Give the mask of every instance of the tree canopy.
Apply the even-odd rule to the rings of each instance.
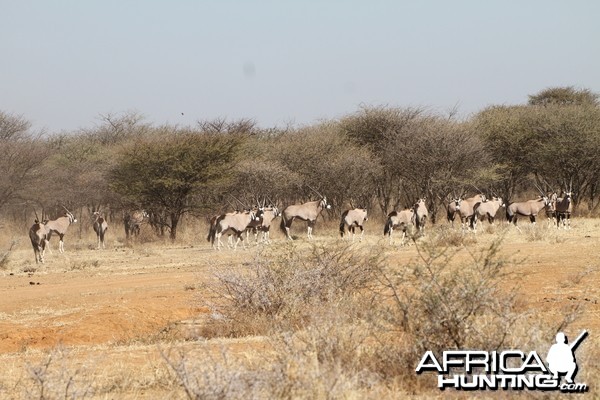
[[[205,201],[212,194],[221,187],[227,186],[232,179],[237,153],[241,140],[240,136],[201,133],[189,131],[166,131],[162,130],[153,135],[133,142],[127,146],[120,156],[116,165],[110,172],[111,188],[123,197],[126,203],[149,209],[164,216],[163,223],[167,224],[172,239],[176,238],[179,220],[184,214],[205,209],[210,203]]]

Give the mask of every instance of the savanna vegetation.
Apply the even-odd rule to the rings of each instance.
[[[349,205],[367,207],[376,215],[413,204],[415,199],[426,196],[434,221],[448,194],[483,190],[513,201],[537,194],[533,185],[560,192],[570,186],[575,194],[573,201],[582,213],[596,212],[599,202],[600,111],[598,95],[587,90],[566,87],[547,89],[531,96],[528,104],[509,106],[491,106],[466,119],[457,119],[455,114],[441,115],[422,108],[365,107],[338,120],[324,121],[310,126],[263,129],[252,120],[226,121],[199,121],[195,127],[157,126],[147,124],[139,114],[103,115],[98,126],[66,134],[49,135],[34,131],[25,117],[0,112],[0,139],[3,150],[0,155],[0,216],[29,224],[34,208],[53,218],[62,213],[62,205],[78,214],[91,213],[100,208],[108,213],[108,220],[119,218],[123,209],[142,208],[151,213],[158,232],[175,239],[182,216],[200,217],[265,200],[283,205],[296,201],[314,198],[316,192],[326,195],[333,205],[333,216]]]
[[[25,117],[0,112],[0,268],[12,310],[0,310],[0,344],[10,350],[0,355],[0,397],[49,399],[94,398],[417,398],[439,396],[435,376],[416,376],[414,369],[423,352],[456,349],[547,351],[557,330],[598,329],[597,257],[590,255],[597,246],[599,222],[589,217],[570,231],[550,229],[543,223],[518,232],[508,225],[485,225],[477,235],[463,233],[440,221],[449,195],[482,191],[516,201],[539,195],[537,188],[560,191],[572,187],[577,215],[596,216],[599,204],[600,103],[598,95],[586,89],[550,88],[530,96],[528,104],[491,106],[465,119],[420,108],[364,107],[339,119],[302,127],[260,128],[252,119],[199,121],[195,127],[153,126],[136,113],[102,116],[98,126],[60,135],[34,131]],[[254,246],[248,251],[215,252],[206,245],[206,216],[263,201],[285,205],[314,198],[317,192],[327,196],[333,207],[322,224],[329,230],[313,242],[276,240],[270,246]],[[65,254],[53,255],[45,265],[35,266],[26,234],[36,212],[42,219],[58,217],[65,206],[85,222],[98,209],[106,215],[113,238],[106,251],[92,249],[90,223],[76,225]],[[425,196],[435,226],[409,246],[399,247],[381,239],[380,218]],[[359,244],[340,240],[336,227],[342,209],[357,206],[369,207],[370,217],[366,239]],[[577,358],[582,368],[577,380],[587,382],[594,394],[600,344],[592,332]],[[153,229],[142,229],[142,237],[128,243],[120,231],[123,210],[147,209]],[[481,392],[485,396],[508,397],[512,392]],[[476,392],[450,392],[455,397],[471,398]],[[36,303],[29,309],[19,309],[19,302]],[[19,295],[40,288],[35,294]]]

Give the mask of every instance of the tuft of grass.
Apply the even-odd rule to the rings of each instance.
[[[2,253],[0,253],[0,270],[7,270],[9,267],[11,254],[14,248],[17,244],[17,240],[13,240],[8,250]]]
[[[100,260],[94,259],[96,260],[79,260],[71,261],[67,269],[68,271],[83,270],[90,269],[99,267],[101,263]]]
[[[471,231],[466,231],[456,230],[446,226],[441,226],[438,230],[430,231],[427,237],[427,242],[439,247],[458,247],[471,246],[477,244],[477,236]]]

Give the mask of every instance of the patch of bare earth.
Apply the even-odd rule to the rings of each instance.
[[[181,341],[181,332],[192,329],[210,312],[197,300],[204,295],[201,283],[211,278],[211,271],[222,265],[240,265],[255,256],[261,247],[252,247],[247,250],[214,252],[205,244],[190,246],[162,244],[135,245],[131,248],[115,245],[103,251],[85,249],[85,240],[78,246],[67,241],[65,254],[47,254],[45,264],[35,265],[31,249],[23,239],[11,254],[8,268],[0,271],[0,377],[0,393],[15,393],[19,398],[19,382],[28,375],[27,365],[44,358],[46,351],[60,346],[70,349],[70,358],[76,360],[95,359],[94,377],[112,382],[105,391],[114,390],[122,398],[150,398],[169,395],[175,390],[161,351],[174,346],[190,347],[199,343]],[[580,315],[570,329],[589,329],[591,342],[600,337],[600,252],[600,227],[596,220],[576,220],[571,231],[543,230],[541,226],[533,228],[522,222],[522,231],[504,227],[483,229],[458,252],[457,259],[469,257],[469,251],[483,248],[499,234],[505,235],[501,254],[513,261],[511,281],[506,282],[507,288],[518,285],[520,295],[518,303],[523,312],[535,310],[531,317],[557,324],[570,309],[578,307]],[[417,246],[391,246],[379,234],[379,226],[368,227],[364,241],[356,246],[361,252],[383,251],[398,268],[418,257]],[[216,354],[225,346],[241,357],[252,358],[265,349],[263,339],[250,337],[232,340],[214,339],[201,344]],[[329,230],[321,229],[319,241],[324,242],[341,240]],[[302,246],[307,241],[299,234],[298,244]],[[280,235],[274,234],[274,241],[284,241]]]

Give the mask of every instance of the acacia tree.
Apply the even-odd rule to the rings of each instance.
[[[382,210],[385,214],[392,208],[397,208],[401,205],[412,206],[418,197],[427,196],[428,206],[434,220],[439,206],[439,200],[445,198],[448,193],[470,184],[479,184],[485,164],[489,164],[489,158],[481,140],[474,135],[469,124],[457,122],[419,108],[365,108],[358,113],[341,121],[341,130],[355,142],[369,148],[382,167],[376,182],[376,193]]]
[[[531,114],[531,123],[535,144],[530,152],[532,164],[536,174],[543,177],[551,184],[554,190],[572,190],[577,194],[573,199],[576,206],[579,202],[586,192],[590,199],[590,209],[594,205],[597,189],[597,178],[600,171],[600,161],[597,156],[600,151],[600,108],[588,106],[570,105],[566,106],[554,105],[533,110]]]
[[[488,187],[484,178],[489,171],[493,174],[493,169],[490,165],[489,158],[481,140],[473,134],[468,124],[455,122],[432,114],[424,114],[389,137],[384,156],[384,164],[394,169],[399,177],[403,189],[405,206],[411,206],[416,199],[425,196],[434,223],[440,203],[449,193],[468,187]]]
[[[279,136],[272,145],[278,151],[270,153],[270,157],[296,174],[299,180],[295,182],[296,190],[289,193],[287,200],[314,199],[317,193],[324,195],[331,201],[334,211],[338,211],[348,203],[352,206],[368,207],[373,197],[375,178],[380,171],[379,166],[367,149],[358,146],[341,133],[337,123],[329,122],[305,128]]]
[[[376,198],[382,211],[387,214],[390,208],[396,208],[401,200],[402,180],[396,169],[386,163],[386,154],[388,153],[390,140],[424,114],[425,110],[421,108],[364,107],[354,114],[344,118],[340,121],[339,128],[352,142],[370,151],[372,157],[382,167],[374,180]]]
[[[536,179],[541,183],[549,183],[553,190],[565,190],[570,186],[579,195],[573,199],[576,205],[586,192],[590,199],[589,207],[593,207],[598,193],[598,177],[600,173],[600,161],[596,158],[600,148],[600,109],[597,95],[587,90],[578,90],[569,87],[546,89],[535,95],[530,96],[529,106],[494,106],[480,112],[474,119],[476,130],[483,139],[499,169],[501,177],[500,182],[504,187],[505,195],[509,200],[517,189],[531,189],[531,179]]]
[[[504,197],[507,201],[513,198],[518,189],[525,189],[524,185],[528,184],[532,168],[532,152],[535,148],[536,142],[531,125],[531,120],[527,118],[531,114],[532,108],[525,106],[492,106],[482,111],[474,117],[473,122],[474,130],[483,141],[485,147],[489,152],[498,174],[498,178],[496,184]]]
[[[538,106],[559,105],[564,106],[570,105],[593,106],[599,106],[599,95],[587,89],[577,89],[571,86],[567,87],[552,87],[545,89],[534,95],[529,95],[528,105]]]
[[[211,134],[189,131],[161,128],[155,134],[133,141],[122,153],[116,165],[109,174],[110,186],[128,202],[168,217],[163,221],[170,233],[170,238],[175,241],[177,234],[177,227],[182,216],[188,213],[201,210],[209,205],[206,201],[207,195],[228,184],[231,179],[235,158],[242,138],[237,135]]]
[[[30,123],[22,117],[9,114],[0,111],[0,171],[0,209],[15,200],[21,201],[29,198],[28,192],[34,192],[38,189],[39,183],[42,179],[44,171],[43,163],[50,154],[48,147],[40,134],[32,133]]]

